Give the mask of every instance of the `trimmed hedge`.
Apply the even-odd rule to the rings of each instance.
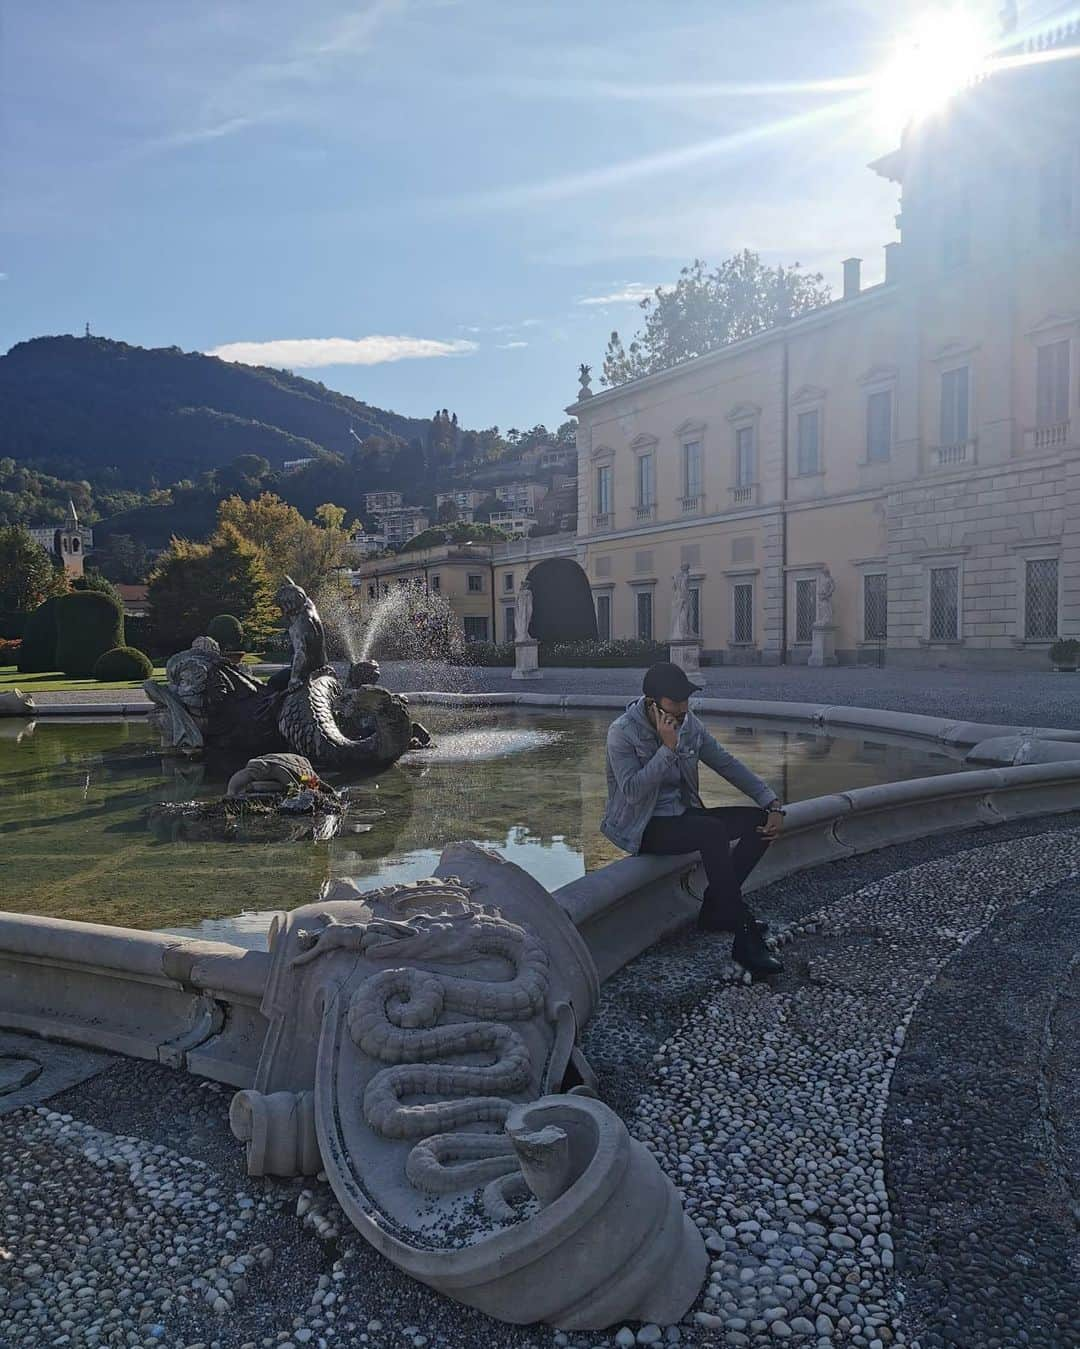
[[[477,642],[466,643],[462,658],[464,664],[485,667],[496,667],[513,666],[515,662],[514,643]]]
[[[112,597],[96,591],[75,591],[59,598],[56,610],[56,667],[72,678],[92,678],[98,657],[114,648],[124,645],[124,624],[122,606]]]
[[[243,650],[244,636],[243,624],[232,614],[219,614],[211,619],[207,627],[207,635],[217,641],[223,652]]]
[[[558,643],[542,645],[539,652],[540,665],[548,667],[561,667],[632,668],[649,666],[656,662],[669,660],[669,644],[637,639],[615,639]]]
[[[25,626],[28,615],[24,612],[14,612],[0,610],[0,638],[12,640],[21,639],[24,633]]]
[[[51,672],[57,669],[56,651],[57,643],[57,607],[62,597],[52,596],[26,616],[22,645],[19,652],[17,668],[20,673],[36,673]]]
[[[121,645],[108,650],[99,656],[93,667],[93,677],[100,682],[108,682],[149,678],[153,671],[153,664],[144,652],[130,646]]]

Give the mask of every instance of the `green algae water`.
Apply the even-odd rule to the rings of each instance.
[[[424,708],[419,714],[437,736],[434,750],[411,754],[384,773],[366,779],[329,775],[337,787],[349,786],[352,803],[342,833],[328,842],[195,842],[158,836],[145,823],[145,808],[157,802],[214,798],[223,794],[228,772],[161,754],[157,737],[144,720],[0,720],[0,909],[199,935],[262,947],[269,913],[313,901],[327,880],[348,877],[370,887],[430,875],[444,844],[464,838],[498,850],[552,890],[622,855],[598,833],[605,798],[604,741],[613,712],[529,712],[511,708],[461,709]],[[959,770],[959,758],[931,747],[862,736],[838,737],[706,717],[713,733],[789,801],[867,785]],[[743,801],[734,788],[703,768],[703,798],[708,806]]]

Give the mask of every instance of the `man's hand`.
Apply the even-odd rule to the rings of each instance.
[[[654,722],[659,736],[663,744],[673,751],[675,751],[681,725],[658,705],[654,707]]]
[[[767,843],[774,842],[780,835],[783,827],[784,815],[778,810],[767,812],[765,823],[756,830]]]

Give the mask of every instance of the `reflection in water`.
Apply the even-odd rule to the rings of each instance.
[[[229,768],[162,757],[145,721],[67,724],[42,721],[20,738],[0,736],[0,908],[199,934],[263,945],[268,913],[310,901],[330,879],[349,878],[371,886],[429,875],[445,842],[465,838],[498,850],[553,889],[621,855],[598,831],[605,799],[604,740],[613,713],[537,712],[497,708],[424,709],[439,748],[411,755],[373,778],[331,777],[336,787],[349,787],[351,806],[342,834],[325,844],[156,842],[142,814],[150,803],[220,796]],[[920,749],[876,732],[873,738],[817,735],[800,728],[725,723],[708,717],[711,729],[787,800],[960,769],[963,765],[936,746]],[[701,777],[707,806],[741,801],[735,790],[706,770]]]

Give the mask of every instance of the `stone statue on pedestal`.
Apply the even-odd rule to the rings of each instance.
[[[670,639],[674,641],[682,641],[693,638],[692,608],[690,590],[690,571],[689,564],[684,563],[673,577],[673,597]]]
[[[533,608],[533,596],[530,582],[526,579],[521,582],[516,599],[515,610],[515,624],[514,629],[516,641],[525,641],[530,639],[530,630]]]
[[[826,626],[832,625],[834,621],[833,608],[833,597],[836,586],[828,566],[825,566],[819,578],[817,588],[816,623]]]

